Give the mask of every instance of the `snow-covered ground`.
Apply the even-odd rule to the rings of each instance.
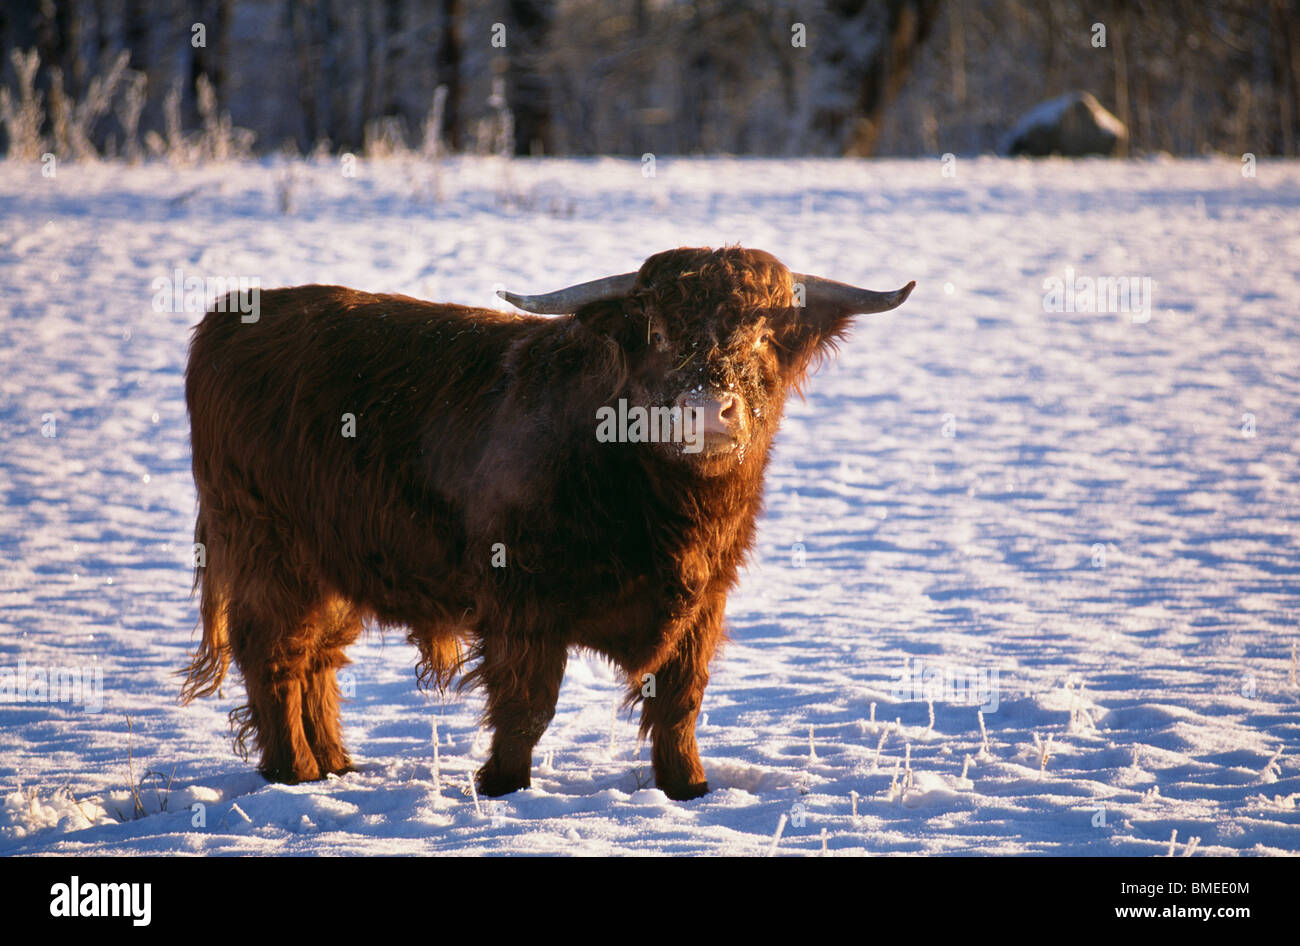
[[[439,174],[405,161],[359,162],[349,178],[336,162],[199,167],[59,166],[56,178],[0,162],[0,853],[767,853],[783,814],[782,853],[1161,854],[1199,838],[1196,854],[1300,853],[1300,706],[1296,654],[1300,563],[1300,164],[1263,162],[1249,179],[1236,161],[757,161],[660,159],[648,178],[640,161],[449,162]],[[500,285],[525,293],[632,268],[661,248],[733,242],[770,250],[795,269],[884,289],[920,282],[902,309],[862,320],[854,336],[789,407],[770,472],[759,549],[727,609],[732,643],[715,663],[698,737],[713,793],[692,803],[673,803],[653,787],[633,721],[612,711],[622,691],[611,668],[590,657],[572,659],[555,721],[539,746],[532,789],[493,803],[468,796],[468,777],[486,756],[478,693],[442,698],[416,690],[410,647],[372,633],[354,648],[344,731],[360,772],[319,784],[271,786],[232,754],[225,714],[243,701],[239,684],[185,708],[176,703],[196,620],[189,562],[194,505],[181,374],[195,311],[156,311],[156,280],[245,276],[268,286],[322,282],[490,306]],[[1133,277],[1132,311],[1075,311],[1091,277]],[[37,687],[50,670],[88,673],[90,704],[48,702]],[[126,787],[142,783],[138,818]]]

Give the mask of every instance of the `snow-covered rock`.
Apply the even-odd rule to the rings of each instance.
[[[1068,157],[1114,154],[1128,138],[1128,129],[1118,118],[1108,111],[1089,92],[1075,91],[1039,104],[1023,115],[1005,138],[1004,152],[1011,155],[1046,156],[1057,154]]]

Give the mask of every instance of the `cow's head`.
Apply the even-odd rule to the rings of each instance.
[[[684,248],[662,252],[647,259],[638,272],[609,277],[540,296],[499,295],[521,308],[544,314],[572,313],[581,324],[616,343],[626,368],[626,382],[614,397],[650,412],[650,422],[673,423],[673,436],[652,438],[662,453],[695,464],[700,471],[714,476],[736,466],[752,447],[765,448],[774,433],[789,389],[802,381],[811,363],[829,350],[848,329],[852,315],[886,311],[904,302],[915,283],[894,292],[879,293],[792,272],[768,252],[731,247],[722,249]]]

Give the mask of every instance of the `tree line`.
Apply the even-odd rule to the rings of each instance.
[[[1077,88],[1089,91],[1129,126],[1132,150],[1198,154],[1216,151],[1296,155],[1300,148],[1300,0],[565,0],[0,0],[0,144],[12,155],[40,150],[130,157],[189,145],[209,153],[372,152],[434,144],[455,150],[542,154],[728,153],[778,155],[906,155],[992,152],[1017,116],[1042,99]]]

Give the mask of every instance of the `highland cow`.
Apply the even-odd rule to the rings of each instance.
[[[493,730],[490,758],[476,775],[480,792],[494,797],[529,786],[532,750],[551,720],[571,647],[602,653],[626,674],[629,706],[642,703],[641,734],[650,736],[656,785],[674,799],[691,799],[709,791],[694,732],[711,658],[722,639],[726,596],[753,541],[769,453],[787,394],[848,330],[852,316],[900,306],[915,284],[884,294],[791,272],[768,252],[732,248],[669,250],[650,257],[639,269],[537,297],[500,294],[531,316],[316,285],[261,292],[259,320],[243,322],[238,305],[214,307],[194,330],[186,379],[198,500],[202,642],[188,670],[184,699],[215,692],[233,659],[244,677],[248,704],[233,713],[240,747],[253,735],[265,778],[292,784],[350,770],[341,736],[336,676],[365,621],[405,629],[419,652],[418,681],[444,688],[455,678],[486,691],[485,721]],[[618,406],[679,412],[681,437],[596,436]]]

